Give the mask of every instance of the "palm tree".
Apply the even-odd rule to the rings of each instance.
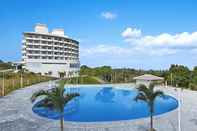
[[[138,93],[135,99],[136,101],[139,100],[145,101],[148,105],[149,106],[150,116],[150,131],[155,131],[155,129],[153,127],[153,120],[154,106],[154,102],[156,98],[156,97],[160,96],[164,96],[164,93],[163,92],[158,90],[156,92],[154,89],[155,86],[152,82],[148,87],[144,85],[138,85],[140,86],[136,89],[138,89]]]
[[[65,94],[64,91],[65,91],[64,86],[64,82],[62,81],[58,83],[58,86],[52,89],[48,90],[41,90],[37,92],[34,93],[31,98],[31,101],[34,102],[38,97],[43,96],[44,96],[41,102],[42,103],[37,106],[43,106],[47,108],[52,107],[52,109],[53,109],[59,112],[60,114],[60,119],[61,131],[65,130],[64,129],[63,124],[64,126],[64,107],[69,101],[78,96],[80,95],[77,93]]]

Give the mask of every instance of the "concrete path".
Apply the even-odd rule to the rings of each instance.
[[[37,115],[32,112],[32,104],[30,100],[31,95],[36,91],[42,89],[47,89],[51,88],[54,82],[46,82],[34,85],[15,91],[8,95],[4,97],[0,98],[0,131],[59,131],[59,120],[52,120],[37,116]],[[149,118],[145,119],[140,119],[127,121],[113,122],[86,123],[69,122],[65,122],[65,131],[146,131],[149,126]],[[197,131],[197,92],[187,90],[181,92],[182,95],[181,124],[182,131]],[[158,131],[178,131],[178,111],[174,109],[174,111],[155,117],[154,121],[155,127]],[[177,98],[178,91],[177,91],[172,88],[161,88],[165,93],[173,96]],[[114,85],[115,88],[118,88],[122,85]],[[124,84],[121,86],[125,87],[126,85]],[[134,85],[128,85],[132,87]]]

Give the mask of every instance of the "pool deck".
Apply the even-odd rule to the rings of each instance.
[[[33,105],[30,100],[31,95],[36,91],[42,89],[47,89],[51,88],[54,82],[46,82],[34,85],[15,91],[4,97],[0,97],[0,131],[59,131],[59,120],[52,120],[37,116],[37,115],[32,112],[32,107]],[[144,119],[139,119],[126,121],[112,122],[101,122],[97,123],[97,122],[90,123],[80,122],[82,123],[74,122],[65,122],[65,131],[146,131],[149,127],[149,117]],[[182,99],[181,104],[181,131],[197,131],[197,92],[188,90],[180,90]],[[159,131],[178,131],[178,109],[155,117],[154,118],[154,127]],[[178,94],[179,90],[174,90],[176,89],[170,87],[166,88],[158,87],[162,90],[167,94],[172,96],[178,99]],[[123,87],[123,89],[125,85],[133,86],[133,84],[117,84],[113,87],[118,88]]]

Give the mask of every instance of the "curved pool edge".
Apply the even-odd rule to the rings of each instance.
[[[0,107],[1,114],[1,118],[0,123],[8,123],[13,124],[11,122],[16,120],[17,124],[21,119],[27,121],[28,123],[24,123],[23,130],[27,130],[26,126],[28,126],[32,128],[35,128],[35,126],[40,127],[35,131],[45,131],[43,130],[51,131],[55,131],[50,129],[53,129],[58,130],[59,128],[59,121],[57,120],[48,119],[43,117],[41,117],[36,114],[32,112],[32,107],[33,105],[29,99],[33,92],[34,92],[41,89],[46,90],[46,89],[50,89],[49,82],[44,82],[42,83],[36,84],[20,90],[15,91],[9,95],[5,97],[1,98],[1,104],[0,102],[1,108]],[[149,118],[144,118],[133,121],[134,120],[125,121],[120,123],[120,127],[119,129],[118,122],[113,122],[114,125],[106,125],[106,123],[92,123],[94,124],[88,123],[81,123],[69,122],[65,121],[65,130],[84,131],[86,127],[88,131],[90,127],[92,131],[103,131],[107,129],[109,131],[138,131],[143,128],[144,129],[149,126]],[[183,112],[187,112],[188,115],[182,117],[182,122],[186,124],[182,125],[183,130],[195,130],[197,126],[196,126],[194,122],[190,121],[191,119],[195,119],[196,117],[192,114],[196,114],[196,102],[193,102],[194,98],[196,98],[197,96],[197,92],[188,90],[185,89],[182,93],[184,93],[182,95],[184,100],[182,106],[183,106],[182,110]],[[167,130],[171,131],[178,130],[177,123],[178,122],[177,115],[178,112],[177,109],[167,113],[154,117],[154,123],[155,129],[163,131]],[[165,88],[162,87],[162,91],[163,89],[168,95],[172,96],[177,99],[178,99],[177,91],[175,91],[173,87]],[[18,111],[16,112],[18,113],[14,114],[3,115],[4,112],[7,113],[8,108],[11,109]],[[187,107],[193,107],[194,109],[189,108],[189,111]],[[175,129],[171,126],[175,124]],[[34,123],[32,124],[34,125],[29,125],[30,122]],[[14,128],[17,128],[20,126],[20,123],[19,125]],[[99,128],[101,129],[97,129],[97,127]],[[115,128],[112,127],[114,126]]]
[[[135,121],[148,120],[151,118],[149,117],[141,117],[143,118],[139,118],[127,120],[110,121],[105,121],[91,122],[87,122],[73,121],[65,121],[63,122],[70,124],[68,123],[73,124],[83,124],[81,125],[86,124],[84,125],[88,124],[92,125],[96,124],[100,125],[111,124],[126,123],[130,123]],[[164,117],[170,115],[172,113],[178,112],[177,111],[178,108],[175,109],[168,112],[156,115],[153,116],[153,119],[156,118]],[[52,120],[54,120],[53,118]]]
[[[97,84],[89,84],[88,86],[86,85],[65,85],[65,88],[76,88],[74,87],[79,88],[79,87],[81,88],[85,87],[86,88],[92,88],[92,86],[96,88],[110,87],[114,88],[118,90],[120,89],[123,90],[123,89],[126,90],[136,90],[136,89],[133,85],[132,83],[132,85],[130,84],[122,84],[122,86],[118,85],[120,84],[114,86],[114,84],[101,84],[103,85]],[[141,120],[142,119],[147,119],[151,117],[149,116],[143,116],[143,117],[131,119],[121,120],[99,121],[91,121],[93,122],[87,121],[75,121],[69,120],[65,120],[63,121],[67,123],[84,124],[104,124],[117,123],[121,122],[125,123],[133,121]],[[179,101],[173,96],[175,95],[167,94],[165,95],[168,96],[176,102],[177,106],[177,107],[168,111],[164,113],[155,114],[154,117],[158,117],[163,116],[170,113],[171,112],[175,111],[177,110],[179,106]],[[43,116],[38,115],[37,113],[33,111],[33,108],[35,105],[32,108],[32,112],[39,116],[40,117],[48,119],[50,119],[52,118],[48,118]],[[53,120],[57,120],[59,119],[51,119]],[[129,88],[128,85],[129,85],[131,86]],[[126,85],[127,85],[128,86],[124,86]]]
[[[134,122],[135,124],[135,122],[148,121],[150,120],[150,117],[143,117],[141,118],[132,119],[128,120],[124,120],[110,121],[104,121],[92,122],[88,122],[72,121],[65,121],[64,119],[64,124],[72,125],[76,125],[79,126],[79,124],[81,128],[86,127],[90,125],[91,126],[99,126],[103,127],[104,125],[104,128],[106,124],[108,128],[109,125],[114,126],[119,126],[116,124],[130,124]],[[176,113],[178,108],[175,109],[170,111],[169,111],[165,113],[158,114],[153,116],[153,119],[155,119],[163,117],[167,117],[173,113]],[[32,113],[34,117],[48,121],[60,121],[57,119],[50,119],[46,117],[43,117],[38,115],[32,111]],[[175,97],[174,99],[176,99]]]
[[[129,120],[111,121],[101,122],[84,122],[68,121],[64,121],[64,124],[67,129],[76,129],[80,131],[82,131],[85,129],[91,129],[91,131],[98,131],[98,129],[102,131],[108,129],[110,130],[108,131],[126,131],[130,130],[135,131],[139,131],[139,128],[143,126],[144,128],[148,129],[149,127],[150,117],[146,117],[146,118],[133,119]],[[152,119],[162,121],[164,121],[170,125],[168,125],[169,127],[167,128],[172,128],[172,125],[168,123],[172,123],[175,122],[176,124],[176,121],[171,122],[171,117],[175,115],[177,115],[177,109],[164,113],[153,117],[155,118]],[[59,127],[59,120],[50,119],[43,117],[39,116],[36,114],[32,112],[31,115],[32,113],[31,117],[34,118],[38,119],[42,121],[45,121],[50,124],[44,126],[43,129],[43,130],[47,128],[48,127],[53,127],[51,128],[58,127]],[[156,125],[156,121],[155,121],[155,125]]]
[[[82,128],[80,129],[89,128],[87,129],[91,128],[96,130],[94,131],[98,131],[95,129],[107,129],[105,128],[111,129],[116,128],[114,129],[119,128],[127,128],[129,129],[124,129],[122,130],[126,131],[137,128],[141,125],[146,126],[148,129],[149,125],[148,122],[149,124],[150,119],[148,116],[147,118],[143,118],[128,120],[115,121],[99,122],[76,122],[68,121],[64,121],[65,126],[67,126],[69,128]],[[170,121],[170,116],[177,113],[177,110],[172,110],[174,111],[171,111],[167,113],[156,116],[154,116],[154,120],[157,119],[157,120],[160,119],[167,119],[165,120]]]

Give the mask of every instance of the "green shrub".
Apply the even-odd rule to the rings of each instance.
[[[189,85],[189,89],[194,90],[196,90],[197,92],[197,85],[193,83],[190,83]]]

